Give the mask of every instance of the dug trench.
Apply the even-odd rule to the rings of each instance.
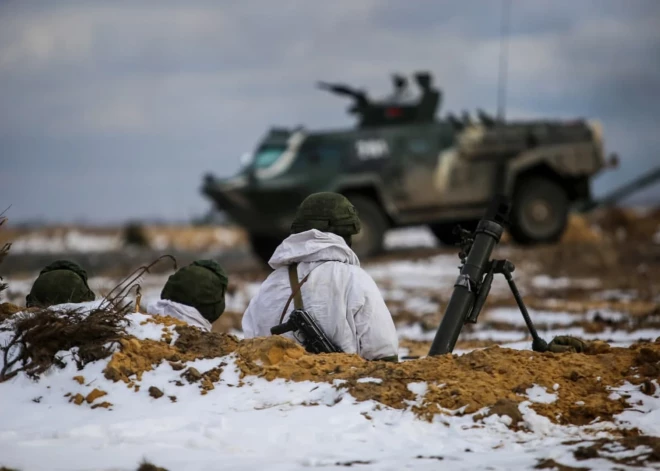
[[[107,379],[124,382],[133,388],[141,380],[142,374],[166,360],[175,371],[181,370],[181,380],[198,383],[202,394],[207,394],[220,380],[222,369],[228,362],[221,363],[220,367],[201,373],[193,368],[186,368],[185,362],[203,358],[234,357],[242,379],[253,375],[271,381],[279,378],[292,381],[328,382],[340,389],[345,389],[358,401],[373,400],[385,406],[400,409],[411,409],[420,419],[431,421],[435,414],[471,414],[489,407],[487,414],[510,415],[512,428],[520,425],[518,405],[527,399],[526,392],[536,384],[557,398],[551,403],[535,403],[530,406],[539,414],[558,424],[586,425],[595,421],[608,422],[617,414],[630,407],[625,393],[616,399],[611,399],[612,389],[629,382],[646,394],[654,395],[660,371],[660,338],[652,342],[637,343],[627,348],[614,348],[603,342],[592,342],[586,353],[539,353],[491,346],[462,355],[445,355],[395,363],[380,361],[367,361],[354,354],[309,354],[298,344],[280,336],[243,340],[227,334],[203,332],[188,326],[176,325],[177,340],[171,344],[167,341],[141,340],[127,337],[120,339],[120,349],[113,354],[104,372]],[[427,383],[427,389],[422,399],[408,388],[409,383]]]

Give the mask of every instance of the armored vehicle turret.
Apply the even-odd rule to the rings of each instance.
[[[406,90],[400,76],[393,76],[395,89],[389,101],[372,101],[366,92],[340,84],[320,83],[320,88],[354,100],[349,112],[358,118],[355,127],[343,130],[313,131],[303,129],[271,129],[257,145],[249,163],[234,177],[221,180],[207,174],[201,191],[248,231],[254,252],[266,261],[287,233],[297,206],[310,193],[321,191],[339,192],[348,197],[358,209],[363,229],[354,239],[354,251],[363,258],[382,250],[384,234],[390,228],[426,224],[442,243],[454,243],[453,226],[458,223],[467,229],[476,224],[495,192],[506,194],[512,199],[510,232],[515,242],[529,244],[557,241],[566,228],[569,209],[573,203],[591,200],[590,180],[606,166],[601,125],[586,120],[562,121],[542,120],[503,122],[480,110],[475,118],[464,112],[458,117],[449,113],[444,120],[437,117],[443,94],[433,86],[430,73],[420,72],[414,76],[421,93],[416,101],[401,98]]]

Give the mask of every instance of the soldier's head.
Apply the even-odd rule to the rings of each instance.
[[[225,309],[225,297],[228,280],[226,273],[218,263],[212,260],[198,260],[180,269],[169,277],[161,293],[161,299],[169,300],[195,308],[207,320],[211,323],[218,319]]]
[[[418,85],[418,86],[424,90],[427,90],[431,88],[432,82],[431,73],[427,72],[420,71],[415,74],[415,78]]]
[[[299,206],[291,228],[291,235],[313,229],[325,232],[329,232],[341,236],[350,247],[352,242],[352,236],[359,233],[361,229],[359,217],[355,208],[349,200],[341,194],[329,192],[322,192],[309,195]]]
[[[78,303],[92,301],[95,299],[95,295],[88,285],[86,271],[77,264],[68,260],[57,260],[42,269],[26,298],[26,307],[46,307],[59,304],[68,303]]]

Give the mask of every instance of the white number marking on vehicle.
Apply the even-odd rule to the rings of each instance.
[[[355,145],[358,158],[361,160],[367,160],[383,158],[389,154],[389,146],[385,140],[360,140],[362,141],[357,141]]]

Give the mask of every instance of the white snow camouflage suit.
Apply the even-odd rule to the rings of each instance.
[[[298,279],[301,280],[311,272],[310,276],[300,289],[304,307],[315,319],[332,343],[347,353],[355,353],[366,359],[371,360],[398,356],[398,339],[391,315],[375,282],[360,266],[357,256],[340,236],[313,229],[287,237],[275,251],[268,264],[275,270],[263,283],[257,295],[251,301],[241,320],[245,338],[269,336],[271,327],[279,324],[282,312],[292,292],[289,280],[288,265],[297,263]],[[291,301],[283,320],[287,320],[294,307]],[[296,340],[290,332],[286,337]]]

